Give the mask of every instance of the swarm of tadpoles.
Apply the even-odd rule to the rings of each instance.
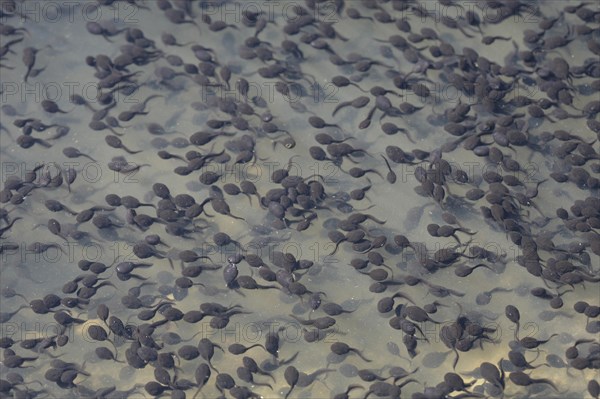
[[[579,297],[595,290],[600,281],[600,13],[587,2],[565,3],[557,14],[524,2],[487,2],[468,10],[452,0],[435,2],[437,7],[461,10],[458,17],[440,16],[425,1],[307,1],[291,5],[283,15],[269,16],[263,9],[241,8],[234,24],[226,18],[227,5],[162,0],[126,2],[143,16],[137,24],[101,20],[82,23],[82,35],[68,35],[66,44],[98,38],[115,51],[81,57],[75,68],[96,82],[94,99],[72,92],[68,97],[3,103],[0,154],[24,164],[37,163],[22,173],[4,177],[0,188],[0,253],[4,273],[17,270],[40,287],[25,294],[19,281],[2,283],[0,323],[43,321],[58,325],[50,337],[0,336],[0,397],[77,396],[78,397],[117,398],[141,393],[152,397],[186,398],[214,394],[237,399],[318,395],[318,388],[344,387],[328,396],[440,398],[548,394],[600,396],[597,379],[567,388],[559,369],[599,370],[600,302]],[[42,85],[57,79],[50,75],[62,59],[64,47],[43,45],[38,28],[24,13],[25,2],[3,1],[0,68],[22,86]],[[120,390],[111,385],[103,386],[91,362],[60,360],[72,350],[70,328],[86,333],[85,347],[100,365],[126,366],[133,374]],[[273,328],[259,327],[260,342],[224,342],[202,333],[207,326],[224,334],[235,324],[264,317],[265,325],[286,324]],[[131,249],[110,259],[70,259],[60,265],[46,265],[76,245],[107,248],[114,242]],[[577,336],[553,333],[528,336],[524,329],[560,316],[582,325]],[[434,359],[438,337],[451,360],[440,363],[439,382],[423,375],[420,363]],[[501,346],[502,357],[470,367],[460,354]],[[372,317],[388,319],[383,332],[346,328],[371,309]],[[380,356],[378,336],[390,336],[389,351],[413,363],[411,372]],[[512,258],[483,244],[487,229],[517,248]],[[311,258],[286,246],[317,238],[326,250]],[[535,15],[537,22],[510,37],[488,34],[500,27],[515,30],[514,20]],[[37,281],[34,267],[61,267],[57,292],[52,292],[55,282]],[[465,99],[458,102],[438,101],[435,86],[451,85]],[[98,0],[91,5],[98,13],[114,11],[122,4],[116,0]],[[500,330],[487,322],[506,319],[515,333],[499,337]],[[108,170],[111,179],[89,177],[90,167]],[[159,120],[156,111],[178,106],[173,118]],[[339,100],[329,111],[327,88],[335,87]],[[288,333],[291,324],[299,330],[300,343],[290,343]],[[369,299],[355,306],[340,302],[340,296]],[[548,306],[537,319],[527,312],[528,306]],[[417,208],[405,207],[413,190],[421,198]],[[535,285],[502,286],[499,281],[537,281]],[[258,177],[250,172],[240,178],[230,171],[269,170]],[[275,90],[267,96],[253,89],[265,83]],[[490,311],[492,305],[503,302],[504,317]],[[539,359],[541,347],[560,349]],[[137,94],[141,100],[134,105],[124,99]],[[193,130],[183,112],[193,112]],[[502,45],[509,44],[501,60],[497,56]],[[486,165],[481,171],[460,165]]]

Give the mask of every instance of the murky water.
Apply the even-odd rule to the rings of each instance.
[[[599,7],[578,2],[318,1],[203,2],[173,1],[3,1],[1,76],[2,266],[0,396],[5,397],[224,397],[325,398],[350,390],[349,397],[443,398],[447,397],[586,398],[595,395],[600,364],[598,336],[599,274],[598,133]],[[256,374],[244,380],[245,355],[271,375]],[[212,357],[202,352],[207,339],[217,346]],[[450,372],[463,377],[465,387],[452,386]],[[234,344],[261,345],[237,355]],[[229,308],[224,312],[208,311],[209,302]],[[112,352],[113,359],[100,359],[100,346]],[[280,338],[269,354],[268,335]],[[350,345],[350,353],[338,355],[340,343]],[[219,242],[218,232],[226,233],[233,242]],[[165,185],[171,194],[163,196],[157,184]],[[102,309],[108,309],[110,320],[102,321]],[[210,363],[210,378],[200,373]],[[503,375],[494,381],[494,367]]]

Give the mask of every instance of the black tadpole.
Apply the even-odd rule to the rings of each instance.
[[[213,198],[211,201],[211,205],[214,211],[222,215],[229,216],[235,219],[242,220],[246,221],[245,220],[244,218],[236,216],[232,214],[231,213],[229,206],[225,201],[224,199],[218,198]]]
[[[290,389],[286,395],[285,395],[284,399],[287,399],[294,388],[298,382],[299,377],[299,373],[297,369],[293,366],[288,366],[285,371],[284,373],[284,377],[287,383],[290,387]]]
[[[47,112],[50,113],[67,113],[67,111],[65,111],[61,110],[55,102],[50,100],[43,100],[41,104],[43,109]]]
[[[518,309],[514,306],[512,305],[507,305],[505,309],[505,314],[508,319],[512,322],[516,324],[516,326],[514,336],[517,341],[518,339],[518,333],[520,324],[520,313]]]
[[[353,348],[346,344],[341,342],[336,342],[330,346],[331,351],[336,354],[342,356],[347,354],[351,352],[353,352],[366,362],[371,362],[371,360],[367,359],[360,351],[354,348]]]
[[[95,159],[90,156],[86,154],[81,153],[79,150],[73,147],[67,147],[63,149],[63,154],[68,158],[86,157],[87,158],[95,162],[97,162]]]
[[[122,149],[128,153],[131,154],[136,154],[142,152],[142,150],[137,151],[133,151],[129,149],[124,145],[119,137],[111,135],[107,135],[105,138],[105,142],[111,147],[117,149]]]

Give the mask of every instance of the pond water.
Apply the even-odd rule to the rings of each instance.
[[[600,284],[600,203],[598,195],[600,113],[599,6],[575,1],[213,1],[2,1],[1,112],[0,147],[1,201],[0,397],[100,398],[189,397],[279,398],[380,397],[423,398],[469,397],[598,398]],[[251,370],[253,359],[262,371]]]

